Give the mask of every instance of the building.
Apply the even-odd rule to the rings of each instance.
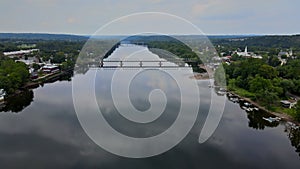
[[[285,64],[286,64],[287,60],[287,58],[295,58],[293,57],[293,53],[292,48],[289,52],[285,51],[283,51],[281,50],[278,54],[278,58],[281,62],[281,66]],[[283,57],[284,56],[286,57]]]
[[[246,45],[244,52],[241,52],[235,51],[236,54],[243,57],[254,58],[258,59],[262,59],[262,56],[258,55],[256,55],[256,54],[252,52],[248,52],[248,49]]]
[[[240,52],[236,51],[236,54],[240,56],[246,57],[250,57],[251,55],[248,51],[248,49],[246,45],[244,52]]]
[[[26,54],[33,54],[31,53],[39,51],[39,49],[30,49],[28,50],[13,51],[9,52],[3,52],[4,56],[6,56],[10,58],[13,58],[17,57],[21,58],[22,57]]]
[[[293,53],[292,48],[289,52],[285,51],[282,51],[282,50],[278,53],[278,57],[280,57],[281,59],[282,56],[291,57],[293,56]]]
[[[42,71],[45,73],[54,73],[59,72],[59,67],[55,65],[46,65],[42,67]]]
[[[280,102],[282,106],[283,107],[287,108],[291,108],[295,106],[297,103],[297,101],[293,100],[294,101],[285,100],[281,100]]]

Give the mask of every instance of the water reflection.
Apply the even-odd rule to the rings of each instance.
[[[280,124],[284,126],[284,132],[286,132],[292,146],[296,148],[295,153],[296,151],[300,157],[300,127],[291,122],[281,121],[276,121],[270,122],[264,119],[264,118],[268,118],[270,117],[274,118],[275,116],[271,114],[261,110],[257,111],[249,111],[245,110],[246,114],[247,112],[247,117],[249,121],[248,123],[248,127],[258,130],[265,130],[267,126],[269,128],[274,128],[279,126]],[[245,101],[238,98],[230,94],[228,95],[227,93],[227,97],[229,101],[238,104],[242,110],[245,102]]]
[[[276,127],[279,125],[279,121],[269,122],[262,118],[271,117],[276,117],[271,115],[270,114],[263,111],[249,111],[251,112],[247,112],[247,116],[249,120],[249,122],[248,126],[252,128],[260,130],[264,130],[266,126],[267,127]]]
[[[16,113],[20,112],[28,106],[30,105],[33,100],[34,96],[34,91],[33,93],[32,89],[37,88],[41,86],[42,87],[46,84],[53,83],[57,81],[71,81],[71,79],[73,76],[73,72],[69,72],[62,75],[48,80],[43,83],[39,84],[36,84],[33,88],[20,91],[20,92],[10,96],[5,99],[5,102],[1,103],[0,108],[0,112],[11,112]]]
[[[278,121],[269,122],[263,118],[272,118],[277,117],[273,115],[264,111],[260,110],[254,106],[247,102],[242,99],[240,99],[236,96],[232,94],[228,93],[227,96],[228,100],[239,105],[241,109],[244,109],[247,114],[247,117],[249,121],[248,125],[251,129],[252,128],[259,130],[264,130],[266,126],[267,127],[276,127],[281,123]],[[247,107],[244,106],[247,105]]]
[[[30,104],[33,100],[34,94],[32,90],[25,90],[20,93],[13,96],[7,98],[3,108],[0,109],[0,111],[8,112],[12,112],[17,113],[21,111],[26,107],[30,105]]]
[[[285,130],[283,131],[287,132],[288,138],[290,139],[291,143],[292,146],[296,148],[296,150],[295,150],[299,155],[300,157],[300,130],[299,126],[295,126],[293,123],[289,122],[287,123],[285,123]]]
[[[0,168],[42,168],[46,169],[56,168],[60,169],[87,168],[108,168],[112,169],[117,168],[187,168],[222,168],[226,169],[237,168],[271,168],[275,169],[286,168],[293,168],[298,169],[300,165],[299,148],[300,131],[292,129],[289,125],[285,130],[284,122],[280,123],[277,127],[269,128],[266,124],[263,130],[254,130],[248,127],[248,117],[238,104],[228,104],[224,114],[224,118],[220,124],[218,129],[211,139],[204,144],[199,144],[197,141],[199,134],[199,123],[197,123],[188,136],[177,146],[171,150],[159,156],[143,159],[132,159],[122,158],[111,154],[103,150],[90,140],[81,127],[78,121],[73,107],[71,86],[71,82],[67,81],[54,82],[34,90],[34,99],[28,107],[16,115],[9,113],[0,113]],[[200,101],[203,103],[200,112],[202,113],[208,110],[209,94]],[[204,96],[208,93],[208,83],[204,83],[200,89],[200,93]],[[253,123],[257,122],[256,113],[250,115],[255,119]],[[226,124],[226,117],[233,119]],[[78,75],[73,78],[79,78],[83,80],[83,76]],[[119,127],[125,130],[123,125],[119,122]],[[262,126],[265,123],[261,121]]]

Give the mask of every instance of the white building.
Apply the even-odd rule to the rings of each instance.
[[[236,51],[236,54],[243,57],[249,57],[258,59],[262,59],[262,56],[258,55],[256,55],[256,54],[252,52],[248,52],[248,49],[246,45],[244,52],[240,52]]]
[[[248,51],[247,47],[246,45],[244,52],[240,52],[236,51],[236,54],[240,56],[246,57],[250,57],[251,55]]]
[[[18,57],[22,56],[26,54],[30,54],[34,52],[39,51],[39,49],[31,49],[27,50],[14,51],[8,52],[3,52],[4,56],[8,56],[10,58]]]

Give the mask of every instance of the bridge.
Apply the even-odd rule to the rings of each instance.
[[[99,67],[102,68],[169,68],[192,67],[184,62],[178,61],[172,62],[164,60],[101,60],[99,63]]]

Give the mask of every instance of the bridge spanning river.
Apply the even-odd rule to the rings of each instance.
[[[108,58],[101,59],[99,62],[99,67],[102,68],[185,68],[191,68],[190,64],[192,63],[196,63],[198,61],[189,60],[188,58],[184,59],[178,57],[173,54],[165,54],[164,52],[164,56],[170,56],[167,58],[162,58],[156,54],[155,54],[150,51],[149,50],[147,46],[137,45],[133,44],[127,45],[129,44],[120,44]]]
[[[171,62],[164,60],[105,60],[107,61],[101,60],[99,66],[99,67],[104,68],[170,68],[187,67],[191,68],[190,67],[188,64],[180,62]],[[170,64],[171,63],[173,64]]]

